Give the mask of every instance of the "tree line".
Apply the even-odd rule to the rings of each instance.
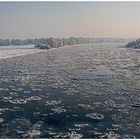
[[[52,48],[56,47],[60,47],[66,45],[83,44],[96,43],[105,42],[122,43],[125,41],[128,41],[128,39],[116,38],[86,38],[78,37],[80,38],[73,37],[69,37],[71,38],[65,38],[61,39],[57,38],[47,38],[31,39],[23,39],[25,40],[19,39],[0,39],[0,46],[10,46],[27,45],[40,45],[38,44],[46,45],[50,46]]]
[[[140,49],[140,38],[139,38],[134,41],[129,42],[129,43],[125,46],[129,48]]]

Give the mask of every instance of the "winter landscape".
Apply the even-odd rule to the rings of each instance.
[[[104,139],[131,139],[140,138],[140,51],[140,40],[137,32],[135,32],[136,36],[130,36],[130,33],[122,32],[120,31],[120,37],[99,37],[98,32],[101,30],[95,30],[97,37],[67,37],[63,34],[64,37],[36,37],[29,36],[29,32],[33,33],[35,30],[29,30],[23,34],[18,31],[25,27],[21,22],[22,19],[16,15],[15,11],[19,9],[19,15],[27,18],[35,10],[29,8],[34,5],[42,8],[37,10],[43,12],[47,9],[47,5],[52,6],[49,12],[55,11],[54,7],[58,10],[62,6],[71,6],[75,11],[75,7],[88,8],[92,9],[96,5],[99,9],[104,6],[106,13],[109,5],[112,7],[115,3],[111,2],[103,3],[90,2],[84,4],[68,2],[67,4],[64,2],[55,3],[47,2],[44,3],[26,2],[21,3],[17,2],[8,3],[0,2],[0,17],[2,21],[0,38],[0,138],[38,138],[61,139],[77,139],[81,138]],[[123,3],[119,2],[114,6],[116,6],[124,11],[123,4],[132,12],[129,8],[138,8],[139,5],[135,2],[131,4],[126,2]],[[13,24],[16,21],[17,32],[13,29],[14,25],[8,25],[4,16],[13,14],[14,21],[10,20]],[[9,31],[1,30],[5,27],[11,29],[13,34]],[[10,8],[12,12],[5,11],[3,7]],[[26,27],[31,27],[28,20]],[[51,29],[49,33],[49,26],[47,34],[53,33]],[[62,10],[57,13],[61,15],[64,11]],[[30,14],[25,13],[29,10],[32,10]],[[38,36],[40,36],[40,32],[37,29]],[[77,33],[82,34],[77,28]],[[102,31],[103,36],[107,34]],[[105,17],[111,16],[108,13]],[[44,34],[44,27],[41,34]],[[87,34],[90,36],[90,29]],[[61,26],[59,24],[58,33]],[[15,10],[15,6],[19,7]],[[23,16],[23,12],[27,16]],[[47,25],[42,24],[47,28]],[[123,34],[128,34],[127,37]],[[89,6],[93,4],[92,8]],[[68,15],[72,12],[65,14]],[[43,20],[38,22],[43,22]],[[53,26],[58,26],[54,24]]]

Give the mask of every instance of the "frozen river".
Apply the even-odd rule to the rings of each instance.
[[[0,126],[0,137],[3,138],[140,138],[140,53],[126,48],[120,47],[124,44],[114,43],[99,43],[101,44],[78,45],[61,47],[57,49],[51,49],[45,52],[10,58],[0,60]]]

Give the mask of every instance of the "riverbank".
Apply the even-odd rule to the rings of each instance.
[[[41,52],[42,52],[47,50],[43,50],[35,48],[34,49],[34,45],[24,45],[22,46],[0,46],[0,59],[10,58],[13,57],[22,56],[28,54],[40,53]]]

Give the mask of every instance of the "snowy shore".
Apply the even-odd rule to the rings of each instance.
[[[10,58],[12,57],[21,56],[23,55],[36,53],[47,51],[45,50],[43,50],[35,48],[34,49],[34,45],[24,45],[26,46],[22,45],[24,46],[1,46],[0,49],[0,59]]]

